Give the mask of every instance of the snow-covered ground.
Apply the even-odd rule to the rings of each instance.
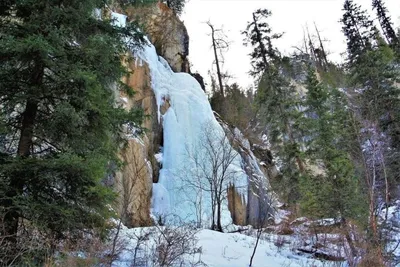
[[[177,265],[169,265],[172,266],[198,266],[221,267],[244,267],[248,266],[256,241],[256,237],[238,233],[222,233],[204,229],[202,230],[193,230],[194,250],[197,253],[189,253],[184,256],[185,262],[177,261]],[[307,254],[298,253],[294,238],[290,236],[284,236],[273,234],[264,234],[258,245],[253,261],[253,267],[293,267],[298,266],[302,267],[323,266],[346,266],[345,263],[336,262],[336,263],[313,259]],[[153,261],[157,252],[157,246],[163,238],[162,232],[165,231],[165,227],[152,227],[128,229],[123,227],[121,234],[121,238],[125,240],[125,249],[120,255],[119,259],[112,265],[116,267],[141,266],[157,266]],[[147,233],[151,233],[136,249],[140,235],[144,237]],[[136,250],[136,262],[133,266],[135,252]]]

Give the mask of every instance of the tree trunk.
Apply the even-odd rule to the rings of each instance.
[[[343,217],[342,216],[341,223],[342,227],[345,232],[345,238],[347,242],[349,245],[351,254],[351,258],[354,259],[357,255],[357,251],[354,245],[354,243],[351,237],[347,227],[347,222],[345,218]]]
[[[212,217],[211,230],[216,230],[215,217],[215,198],[214,193],[211,193],[211,205]]]
[[[258,27],[258,22],[255,16],[255,13],[253,13],[254,30],[255,30],[257,37],[257,42],[259,43],[261,51],[262,58],[264,65],[264,72],[268,67],[268,62],[266,57],[267,53],[267,51],[263,42],[262,41],[262,35]]]
[[[17,208],[13,202],[13,199],[23,194],[24,180],[17,176],[11,176],[8,192],[6,192],[7,199],[5,205],[7,211],[4,217],[4,230],[8,240],[14,243],[18,229],[18,226],[20,214]],[[20,137],[17,150],[17,156],[22,159],[26,158],[30,155],[33,142],[33,133],[35,120],[38,108],[38,103],[34,100],[28,99],[26,103],[25,110],[21,115],[22,118],[20,130]],[[42,84],[44,69],[42,65],[38,63],[31,77],[30,86],[35,87]]]
[[[216,230],[220,232],[223,232],[222,228],[221,219],[221,202],[219,201],[217,201],[217,228]]]
[[[320,45],[321,49],[324,62],[324,66],[323,67],[325,71],[327,71],[328,63],[326,51],[325,51],[323,43],[321,39],[319,31],[315,22],[314,21],[315,30],[316,30]]]
[[[261,235],[262,231],[262,228],[258,228],[260,229],[257,229],[257,237],[255,246],[254,246],[252,254],[250,260],[249,267],[252,267],[253,259],[255,255],[258,245]]]
[[[285,126],[286,124],[287,133],[290,141],[293,146],[295,146],[297,143],[294,138],[292,130],[290,126],[289,122],[286,121]],[[303,162],[299,156],[298,157],[298,153],[295,157],[296,162],[298,166],[298,168],[301,174],[304,174],[305,172],[305,167]]]
[[[16,176],[12,176],[10,182],[9,186],[9,190],[6,194],[7,196],[7,200],[5,204],[8,210],[4,216],[5,234],[11,242],[15,241],[15,237],[17,233],[18,229],[19,214],[18,209],[14,206],[13,202],[13,198],[17,197],[17,196],[22,194],[23,190],[24,182],[20,177]],[[28,100],[26,106],[24,113],[22,114],[22,118],[21,135],[19,140],[17,153],[20,158],[25,158],[29,156],[32,145],[34,122],[36,115],[38,106],[34,101]]]
[[[222,76],[219,64],[219,60],[217,51],[217,47],[215,39],[215,31],[213,25],[210,23],[208,23],[209,27],[211,28],[212,34],[212,43],[214,54],[217,71],[218,80],[220,89],[220,92],[223,98],[224,95],[224,92],[222,80]]]

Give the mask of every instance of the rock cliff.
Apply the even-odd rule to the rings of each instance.
[[[139,21],[144,27],[145,31],[151,42],[155,47],[158,55],[162,56],[169,64],[173,71],[178,72],[190,72],[188,59],[189,51],[189,36],[185,26],[181,20],[176,15],[166,4],[159,2],[155,5],[151,5],[143,7],[127,8],[125,11],[130,20],[134,19]]]

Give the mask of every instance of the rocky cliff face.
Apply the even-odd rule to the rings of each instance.
[[[248,179],[247,197],[242,196],[233,185],[228,188],[228,206],[232,216],[233,222],[238,225],[252,225],[256,226],[265,223],[274,213],[277,200],[272,192],[268,181],[273,173],[274,168],[269,150],[260,146],[254,146],[243,136],[239,129],[232,125],[230,125],[215,113],[216,118],[223,128],[228,137],[232,146],[240,155],[242,159],[242,168],[247,175]],[[269,162],[261,160],[255,156],[255,152],[268,158]]]
[[[147,64],[138,65],[131,61],[126,67],[132,74],[124,78],[124,82],[134,89],[136,93],[132,98],[121,92],[120,103],[127,109],[138,107],[143,109],[144,113],[149,118],[144,121],[143,127],[149,129],[141,137],[129,138],[127,147],[121,151],[120,156],[125,165],[121,171],[116,174],[116,188],[119,198],[119,213],[125,225],[129,227],[146,226],[151,225],[152,221],[150,217],[151,197],[153,178],[158,177],[159,166],[154,157],[157,152],[162,141],[162,128],[158,121],[152,118],[157,115],[157,109],[155,97],[150,85],[151,84],[149,70]]]
[[[166,4],[159,2],[157,4],[138,8],[130,8],[126,9],[126,13],[130,19],[138,19],[143,24],[150,41],[155,47],[158,55],[162,56],[169,64],[173,71],[178,72],[190,72],[189,67],[188,54],[189,56],[189,36],[185,26],[181,20],[176,15]]]

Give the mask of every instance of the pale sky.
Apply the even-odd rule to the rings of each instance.
[[[307,25],[312,34],[314,30],[314,22],[316,23],[323,38],[330,40],[325,43],[326,49],[331,53],[330,60],[340,61],[340,53],[344,52],[346,48],[344,39],[339,21],[342,15],[342,8],[344,0],[189,0],[181,17],[187,27],[190,38],[189,57],[192,67],[192,71],[197,71],[209,82],[207,71],[213,68],[214,72],[216,66],[212,67],[213,56],[211,45],[210,29],[204,22],[209,20],[218,28],[223,28],[231,43],[229,51],[225,55],[225,63],[222,69],[235,77],[228,82],[236,82],[246,88],[253,82],[247,73],[251,69],[249,55],[250,49],[243,46],[243,36],[239,33],[246,28],[247,22],[251,20],[252,12],[259,8],[266,8],[273,12],[269,20],[269,24],[275,32],[285,32],[284,36],[275,44],[282,53],[293,51],[293,46],[300,46],[303,38],[303,28]],[[396,27],[400,27],[400,0],[384,0]],[[354,0],[369,11],[370,15],[375,18],[375,13],[371,9],[371,0]]]

